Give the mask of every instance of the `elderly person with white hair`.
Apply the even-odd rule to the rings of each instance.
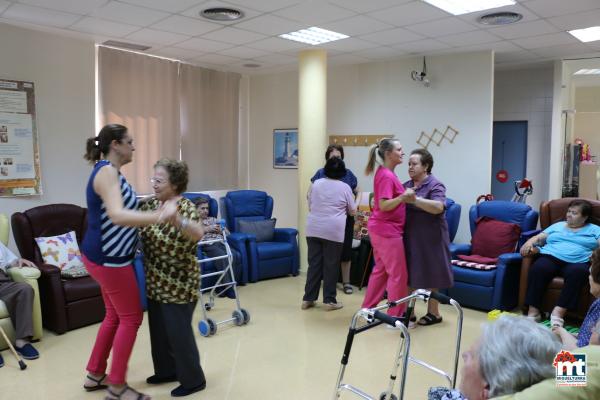
[[[441,388],[430,388],[428,400],[462,399],[474,400],[497,399],[519,392],[531,386],[555,375],[555,369],[553,365],[554,358],[561,348],[561,344],[550,330],[541,325],[522,317],[503,316],[496,321],[483,325],[483,331],[481,336],[468,350],[463,353],[463,362],[459,392]]]

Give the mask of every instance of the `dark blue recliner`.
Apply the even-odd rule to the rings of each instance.
[[[297,235],[297,230],[292,228],[276,228],[274,232],[274,238],[272,242],[257,242],[254,235],[248,234],[247,246],[249,261],[249,281],[253,282],[269,278],[291,275],[296,276],[299,272],[299,253]],[[272,218],[273,198],[263,191],[247,190],[230,191],[222,199],[222,213],[225,217],[229,230],[233,233],[238,233],[238,222],[241,220],[258,221]]]
[[[238,260],[240,265],[239,271],[234,267],[236,282],[241,285],[245,285],[248,281],[249,263],[247,252],[247,235],[239,233],[232,233],[227,236],[227,241],[230,247],[234,257],[234,262]],[[196,193],[186,192],[182,195],[190,200],[200,197],[208,199],[209,203],[209,217],[218,217],[218,204],[217,200],[206,194],[202,193]],[[206,273],[215,271],[215,269],[211,262],[201,263],[203,273]],[[201,245],[198,248],[198,258],[201,259],[205,258],[201,250]],[[204,282],[203,280],[202,284],[204,288],[211,285],[215,282]]]
[[[520,268],[522,258],[518,251],[524,241],[520,239],[515,253],[506,253],[499,256],[496,269],[488,270],[482,270],[466,268],[453,265],[454,281],[454,286],[448,290],[449,296],[455,299],[463,306],[485,310],[497,309],[502,310],[512,310],[517,306],[519,291]],[[475,232],[478,218],[486,216],[494,219],[519,225],[521,229],[521,238],[527,237],[528,232],[536,228],[539,214],[527,204],[507,201],[493,200],[495,201],[486,201],[471,207],[469,213],[470,229],[472,237]],[[471,254],[471,244],[451,244],[450,247],[453,259],[460,254]]]
[[[451,198],[446,198],[445,211],[445,217],[447,222],[449,234],[450,242],[453,242],[457,232],[460,220],[461,210],[461,205],[455,202]]]

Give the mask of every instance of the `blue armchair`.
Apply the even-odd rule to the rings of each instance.
[[[254,235],[248,234],[247,246],[249,261],[249,281],[254,282],[264,279],[290,275],[296,276],[299,272],[299,254],[297,234],[297,230],[292,228],[275,228],[273,242],[257,242]],[[230,191],[222,199],[222,211],[230,231],[238,234],[238,222],[241,220],[258,221],[272,218],[273,200],[266,192],[251,190]]]
[[[445,207],[446,208],[445,215],[448,227],[449,232],[450,242],[453,242],[457,232],[460,220],[461,210],[461,205],[455,202],[451,198],[446,198],[446,202]]]
[[[454,286],[448,290],[448,294],[462,305],[468,307],[486,310],[498,309],[503,310],[512,310],[517,306],[519,291],[520,268],[522,258],[518,251],[523,242],[522,238],[519,242],[515,253],[508,253],[500,255],[495,269],[489,270],[481,270],[452,266],[454,277]],[[521,229],[521,238],[530,231],[536,228],[539,214],[526,204],[499,200],[497,201],[487,201],[471,207],[469,213],[470,229],[472,237],[475,232],[477,219],[486,216],[494,219],[519,225]],[[460,254],[471,254],[471,244],[451,244],[450,248],[453,258]]]
[[[236,282],[241,285],[245,285],[248,281],[249,265],[249,260],[247,252],[247,242],[248,236],[241,233],[232,233],[227,236],[227,241],[230,247],[234,257],[234,262],[239,260],[240,266],[239,271],[236,275]],[[207,194],[201,193],[186,192],[182,195],[191,201],[199,197],[207,198],[209,202],[209,216],[217,218],[218,214],[218,201]],[[215,271],[215,267],[212,264],[212,262],[202,263],[203,272],[210,272]],[[201,247],[199,245],[198,252],[198,259],[205,259],[204,255],[201,251]],[[215,282],[206,282],[202,282],[203,287],[212,285]],[[235,272],[238,268],[234,268]]]

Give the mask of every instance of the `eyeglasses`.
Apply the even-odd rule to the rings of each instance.
[[[166,182],[164,181],[166,180],[163,180],[159,178],[154,178],[154,177],[150,179],[150,181],[152,184],[156,184],[161,185]]]

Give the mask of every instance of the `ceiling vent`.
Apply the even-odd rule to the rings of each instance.
[[[113,47],[121,48],[138,51],[145,51],[151,48],[151,46],[142,45],[112,40],[109,40],[102,43],[103,45]]]
[[[515,23],[519,21],[523,18],[523,15],[515,12],[495,12],[497,13],[492,13],[480,16],[478,20],[479,23],[487,25],[505,25]]]
[[[244,13],[242,11],[232,8],[217,7],[215,8],[209,8],[201,11],[199,15],[210,20],[221,21],[233,21],[238,20],[244,17]]]
[[[258,68],[262,66],[260,64],[252,63],[247,63],[242,65],[247,68]]]

